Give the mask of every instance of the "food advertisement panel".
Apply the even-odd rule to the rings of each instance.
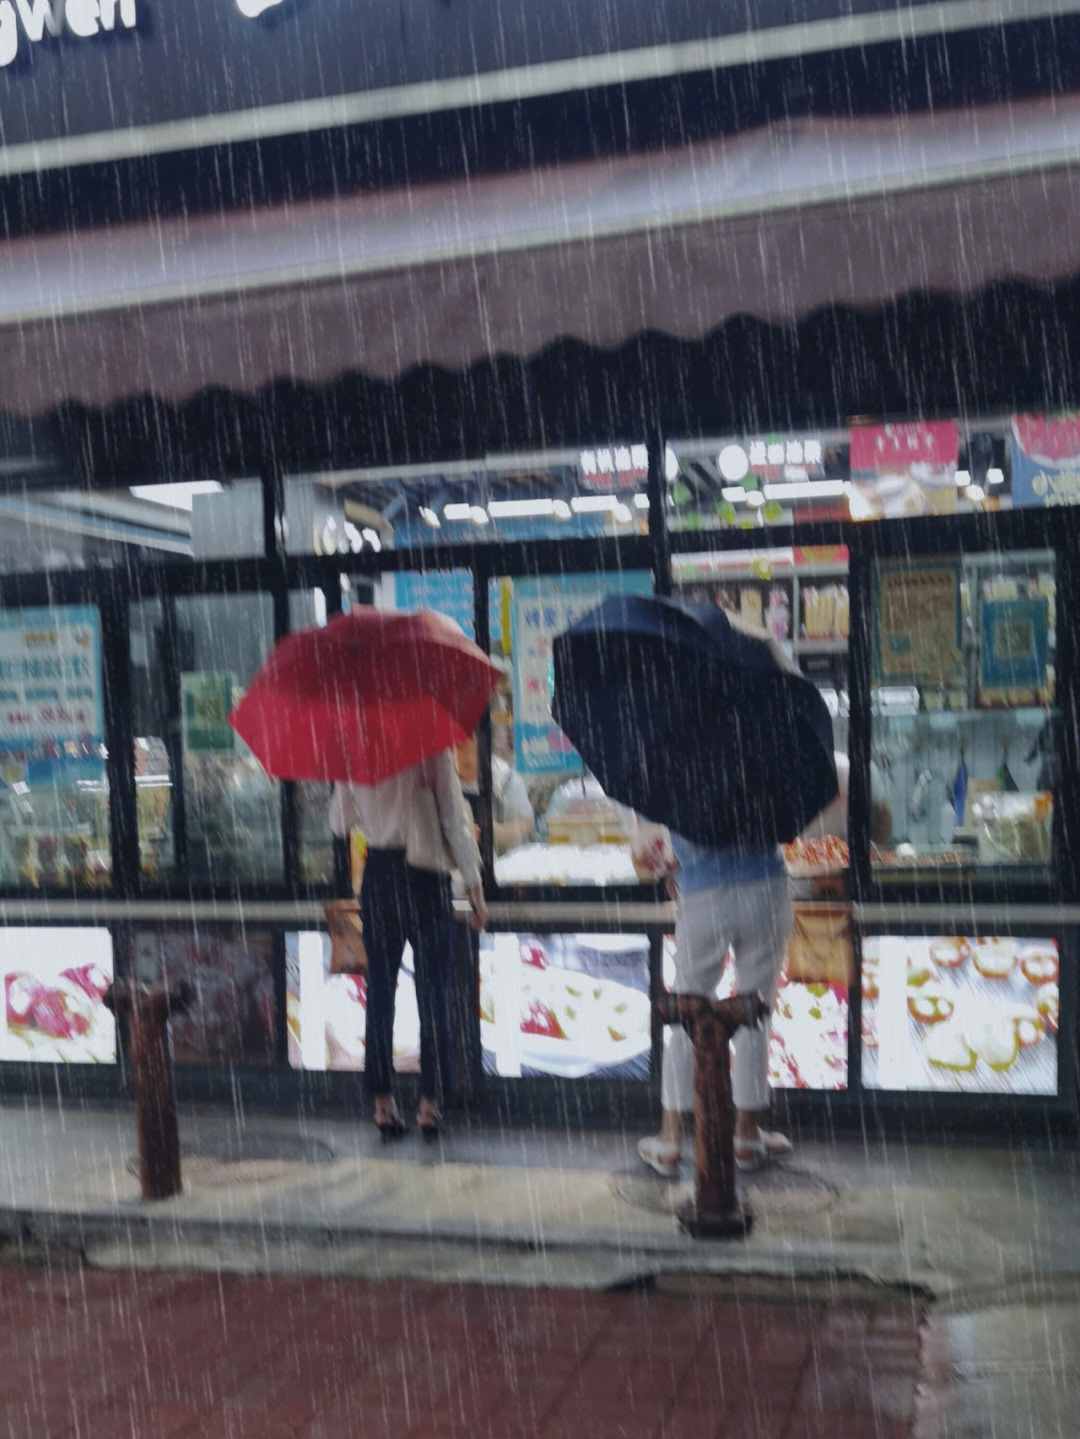
[[[364,975],[330,974],[330,936],[324,931],[286,932],[286,1007],[288,1058],[293,1069],[363,1071],[365,1058],[366,982]],[[397,985],[393,1042],[394,1068],[399,1072],[419,1072],[419,1021],[411,946],[406,945]]]
[[[269,1067],[274,1058],[276,1018],[273,977],[273,937],[271,931],[237,926],[213,926],[192,930],[188,928],[139,931],[134,938],[134,977],[139,984],[172,988],[186,981],[195,991],[194,1003],[171,1020],[172,1053],[177,1064],[200,1065],[239,1064]]]
[[[4,927],[0,958],[5,1003],[0,1016],[0,1059],[49,1063],[85,1063],[108,1064],[117,1061],[115,1019],[102,1000],[113,978],[112,935],[105,929],[49,927],[20,928]]]
[[[865,1086],[884,1090],[1043,1095],[1058,1093],[1059,948],[1056,940],[1043,938],[885,935],[862,940],[862,1069]]]
[[[846,1089],[848,1081],[847,1053],[849,1004],[847,989],[841,985],[818,982],[791,981],[781,972],[770,1024],[768,1075],[770,1087],[781,1089],[840,1091]],[[717,990],[718,997],[726,998],[737,989],[737,964],[728,964]],[[670,988],[674,979],[674,940],[669,936],[664,940],[664,983]]]
[[[485,1072],[505,1076],[553,1075],[571,1079],[589,1077],[647,1078],[650,1058],[649,943],[647,936],[634,934],[507,934],[483,934],[480,941],[480,1028]]]

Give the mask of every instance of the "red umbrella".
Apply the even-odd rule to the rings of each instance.
[[[476,730],[501,672],[453,621],[433,611],[384,612],[358,605],[351,612],[333,617],[324,626],[293,633],[280,641],[256,674],[228,720],[271,776],[296,780],[378,782],[467,739]]]

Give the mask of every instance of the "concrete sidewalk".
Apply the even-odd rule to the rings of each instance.
[[[692,1240],[680,1230],[671,1211],[690,1179],[666,1183],[642,1169],[635,1152],[636,1132],[511,1130],[462,1121],[442,1144],[424,1145],[417,1136],[383,1147],[369,1122],[181,1110],[184,1192],[169,1201],[143,1201],[136,1174],[134,1117],[129,1108],[55,1107],[11,1101],[0,1107],[0,1235],[7,1260],[48,1258],[60,1246],[97,1270],[171,1270],[365,1281],[444,1282],[585,1291],[669,1287],[681,1277],[720,1283],[752,1281],[774,1297],[826,1307],[859,1282],[883,1297],[907,1294],[931,1315],[923,1331],[915,1432],[920,1438],[1075,1435],[1080,1354],[1080,1158],[1074,1143],[994,1147],[800,1142],[792,1159],[739,1181],[755,1225],[745,1240]]]
[[[702,1241],[684,1235],[673,1216],[674,1203],[689,1190],[689,1167],[679,1183],[659,1180],[635,1156],[636,1132],[508,1130],[463,1120],[439,1145],[423,1144],[416,1134],[387,1147],[366,1121],[181,1110],[183,1193],[167,1201],[142,1200],[137,1176],[134,1116],[128,1108],[55,1107],[11,1101],[0,1108],[0,1231],[156,1262],[205,1251],[247,1262],[316,1272],[364,1273],[374,1249],[382,1270],[537,1283],[628,1284],[660,1272],[756,1273],[795,1279],[838,1273],[925,1290],[943,1301],[1080,1276],[1080,1156],[1074,1143],[1006,1148],[800,1142],[792,1159],[738,1180],[755,1225],[745,1240]]]

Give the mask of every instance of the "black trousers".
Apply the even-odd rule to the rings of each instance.
[[[397,982],[405,943],[412,946],[420,1029],[420,1094],[441,1103],[451,1088],[451,1042],[448,1005],[453,946],[451,887],[449,876],[414,868],[405,863],[404,850],[368,849],[359,900],[368,965],[364,1089],[369,1097],[390,1094],[393,1087],[393,1032]]]

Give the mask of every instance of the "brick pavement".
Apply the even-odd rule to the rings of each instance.
[[[625,1293],[415,1282],[94,1270],[73,1262],[39,1267],[0,1266],[0,1439],[457,1439],[709,1439],[899,1439],[912,1433],[924,1308],[919,1301],[887,1292],[763,1294],[749,1282],[688,1279],[653,1292]]]

